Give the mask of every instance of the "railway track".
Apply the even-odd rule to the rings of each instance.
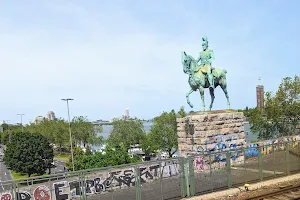
[[[300,200],[300,185],[296,185],[298,186],[291,186],[285,187],[281,189],[276,190],[266,194],[262,194],[255,196],[247,198],[247,200],[298,200],[298,199]]]

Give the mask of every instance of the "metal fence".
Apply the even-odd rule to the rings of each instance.
[[[139,163],[132,165],[124,165],[105,168],[86,170],[74,172],[70,172],[13,181],[1,182],[1,200],[10,200],[14,199],[23,200],[54,200],[77,199],[124,200],[149,200],[178,199],[229,188],[240,186],[246,183],[256,182],[276,177],[288,175],[300,171],[300,145],[297,141],[287,143],[281,143],[263,146],[252,146],[248,148],[232,150],[221,150],[210,153],[206,152],[197,155],[193,155],[186,158],[181,157],[163,160]]]

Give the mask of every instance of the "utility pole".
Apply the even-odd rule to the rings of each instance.
[[[9,127],[8,122],[11,120],[3,120],[4,123],[7,124],[7,127],[9,135],[9,143],[11,143],[11,131]]]
[[[62,101],[66,101],[67,103],[68,116],[69,128],[70,141],[71,149],[72,164],[73,172],[74,170],[74,159],[73,152],[72,137],[71,129],[70,118],[69,108],[69,104],[68,102],[72,100],[73,100],[75,99],[67,98],[65,99],[61,99]]]
[[[21,119],[22,132],[23,134],[23,127],[22,120],[22,116],[26,114],[18,114],[16,115],[20,115]]]

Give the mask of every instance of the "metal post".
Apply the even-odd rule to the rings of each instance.
[[[245,182],[246,184],[248,180],[247,177],[246,163],[246,149],[243,148],[244,160],[244,172]]]
[[[8,129],[9,135],[9,143],[11,143],[11,131],[12,130]]]
[[[189,184],[190,196],[194,196],[195,194],[195,182],[194,167],[194,157],[190,157],[189,159],[188,157],[189,165]]]
[[[72,137],[71,128],[70,119],[69,106],[68,101],[73,100],[75,99],[68,98],[66,99],[62,99],[62,100],[67,102],[68,115],[69,129],[70,141],[71,149],[72,165],[73,171],[75,171],[74,168],[74,159],[73,152]]]
[[[227,175],[227,179],[228,187],[230,188],[232,187],[231,172],[231,162],[230,151],[227,151],[226,154],[226,161]]]
[[[187,194],[186,189],[185,174],[185,158],[183,157],[181,157],[179,161],[180,161],[180,181],[181,193],[181,197],[186,197]]]
[[[12,199],[18,199],[17,192],[18,192],[17,189],[18,191],[17,187],[18,189],[17,184],[15,181],[13,181],[12,186]]]
[[[298,164],[298,171],[300,168],[299,169],[300,166],[300,151],[299,144],[300,146],[299,142],[300,143],[298,140],[297,143],[297,148],[298,152],[297,150]]]
[[[274,176],[276,176],[276,169],[275,165],[276,167],[275,156],[275,146],[276,145],[272,144],[272,148],[273,158],[273,162],[274,172]]]
[[[213,191],[213,187],[212,174],[212,167],[211,162],[212,164],[211,154],[209,154],[209,163],[210,177],[211,190]]]
[[[140,170],[139,166],[136,166],[135,171],[136,172],[135,177],[136,175],[135,179],[136,195],[136,200],[141,200],[141,189],[140,174]]]
[[[186,183],[186,187],[187,197],[191,196],[190,195],[189,184],[189,160],[187,157],[185,160],[184,166],[184,170]]]
[[[164,198],[163,191],[163,169],[162,162],[159,162],[160,176],[160,186],[161,200],[165,199]]]
[[[263,179],[262,164],[262,151],[261,147],[259,147],[258,152],[258,161],[259,175],[260,180],[262,181]]]
[[[289,145],[287,142],[285,145],[286,162],[286,167],[287,173],[289,176],[290,172],[290,165],[289,150]]]
[[[82,200],[86,200],[87,199],[86,188],[86,178],[84,172],[81,172],[79,175],[80,181],[82,185],[81,184],[82,192]]]
[[[22,120],[22,116],[26,114],[18,114],[16,115],[20,115],[21,119],[21,122],[22,132],[23,134],[23,129]]]

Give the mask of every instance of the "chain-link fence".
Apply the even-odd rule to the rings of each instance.
[[[237,187],[247,183],[255,182],[299,172],[300,170],[300,144],[297,140],[287,143],[279,143],[260,146],[254,144],[247,148],[241,149],[227,149],[217,150],[213,152],[205,152],[184,158],[183,157],[161,160],[140,163],[136,164],[115,166],[113,167],[62,173],[53,175],[16,180],[17,181],[2,181],[0,186],[1,194],[1,200],[10,200],[14,199],[23,200],[63,200],[67,199],[134,200],[151,200],[178,199],[233,187]]]

